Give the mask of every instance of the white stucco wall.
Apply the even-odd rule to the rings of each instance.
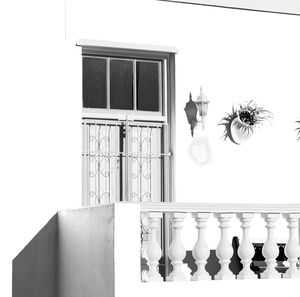
[[[248,202],[290,202],[298,202],[297,168],[300,164],[299,144],[295,132],[295,120],[300,119],[300,91],[297,84],[300,65],[299,53],[300,43],[297,37],[300,26],[300,18],[291,16],[231,10],[179,4],[174,4],[151,1],[126,1],[126,3],[112,1],[96,3],[92,1],[78,1],[70,6],[68,36],[70,40],[75,40],[79,37],[177,46],[179,51],[176,62],[177,70],[177,173],[177,201]],[[253,99],[274,113],[273,126],[260,129],[253,138],[243,145],[237,146],[221,140],[223,128],[216,126],[226,112],[230,111],[233,103]],[[201,167],[191,160],[187,152],[192,141],[183,109],[191,90],[195,99],[201,85],[211,101],[208,112],[207,127],[204,135],[209,141],[213,160],[209,165]]]
[[[178,47],[177,65],[177,201],[278,203],[283,202],[298,202],[298,183],[297,174],[300,163],[299,145],[296,138],[294,121],[300,118],[298,78],[300,66],[299,17],[228,10],[166,3],[149,0],[107,1],[80,0],[67,2],[67,37],[65,41],[64,18],[64,3],[58,0],[45,3],[31,0],[26,2],[10,3],[1,12],[0,22],[3,29],[1,52],[1,140],[1,194],[4,212],[0,217],[1,234],[5,239],[1,245],[1,270],[1,279],[6,286],[0,289],[9,296],[11,260],[57,210],[81,205],[81,70],[80,49],[73,46],[79,38],[84,38],[168,45]],[[274,112],[273,127],[262,128],[247,144],[237,147],[221,140],[222,128],[216,126],[219,120],[231,108],[232,102],[253,99]],[[187,152],[191,140],[183,109],[191,90],[195,97],[201,84],[211,101],[208,113],[206,135],[209,139],[214,161],[203,168],[191,161]]]

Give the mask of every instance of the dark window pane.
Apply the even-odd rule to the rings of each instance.
[[[145,111],[159,111],[159,63],[143,62],[137,62],[136,66],[137,76],[137,109]]]
[[[107,92],[106,87],[106,60],[97,58],[83,58],[83,107],[90,108],[106,108],[106,96]]]
[[[133,61],[117,60],[111,60],[110,63],[110,108],[115,109],[122,109],[133,110]]]

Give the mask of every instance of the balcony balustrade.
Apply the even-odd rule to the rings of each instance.
[[[162,281],[164,276],[165,281],[188,281],[238,279],[257,279],[296,278],[300,278],[300,271],[298,267],[298,260],[300,256],[299,233],[300,205],[249,205],[227,204],[197,204],[163,203],[144,203],[140,205],[143,229],[148,229],[149,234],[148,241],[142,242],[143,252],[149,267],[148,272],[143,271],[142,280],[148,282]],[[251,232],[251,222],[257,213],[264,219],[267,236],[262,249],[262,254],[265,259],[266,267],[262,274],[255,274],[251,268],[252,260],[255,255],[254,242]],[[216,247],[216,256],[220,265],[219,271],[212,277],[205,268],[210,254],[210,250],[206,242],[205,236],[206,224],[214,216],[219,223],[220,235],[219,243]],[[187,252],[182,241],[181,229],[187,216],[194,218],[197,238],[192,251],[193,260],[197,267],[194,273],[186,273],[187,268],[183,261]],[[281,216],[286,220],[289,233],[289,237],[285,245],[284,252],[287,259],[287,268],[285,274],[276,269],[277,263],[276,259],[279,255],[279,248],[276,237],[276,223]],[[236,251],[242,265],[241,271],[235,276],[229,267],[234,251],[228,231],[232,217],[239,219],[242,232],[242,240]],[[165,238],[165,242],[161,243],[160,233],[161,228],[170,230],[170,238]],[[163,259],[165,263],[166,274],[159,272],[159,263]],[[161,257],[165,251],[165,259]],[[163,245],[166,246],[163,252]]]
[[[68,297],[96,296],[117,297],[131,296],[133,290],[137,296],[149,297],[158,296],[195,296],[202,292],[210,292],[212,296],[222,296],[225,291],[243,291],[243,296],[253,296],[253,287],[258,294],[272,287],[272,296],[293,295],[299,281],[300,272],[298,268],[298,260],[300,255],[299,234],[300,205],[248,205],[226,204],[147,203],[120,202],[58,212],[18,255],[13,262],[13,297],[51,296]],[[288,265],[284,268],[278,257],[279,251],[283,248]],[[259,271],[253,271],[253,262],[263,260]],[[232,245],[232,235],[240,237],[240,244]],[[261,242],[256,242],[258,233],[262,233]],[[220,282],[216,286],[213,280],[233,280]],[[258,258],[254,248],[263,254]],[[276,278],[289,278],[287,282]],[[246,280],[256,281],[254,286]],[[234,265],[233,258],[240,258]],[[272,279],[267,283],[260,279]],[[244,279],[238,282],[234,279]]]

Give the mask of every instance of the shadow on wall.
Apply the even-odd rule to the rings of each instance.
[[[237,275],[242,269],[242,265],[240,261],[240,258],[238,257],[237,250],[239,246],[239,241],[238,237],[234,236],[232,240],[233,255],[230,260],[231,261],[229,267],[233,274]],[[207,261],[207,263],[205,267],[210,276],[211,276],[213,280],[215,276],[219,271],[221,267],[219,263],[219,261],[216,255],[216,250],[210,250],[210,255]],[[187,251],[187,254],[184,260],[184,263],[187,263],[193,274],[197,269],[197,265],[196,267],[195,261],[192,255],[192,251]]]
[[[202,167],[208,164],[212,161],[212,154],[210,145],[209,138],[205,136],[197,136],[199,137],[194,137],[188,149],[188,153],[191,159],[198,165]]]
[[[258,275],[259,279],[261,274],[266,268],[266,264],[265,259],[262,254],[263,243],[254,243],[253,245],[255,249],[255,254],[252,260],[251,269],[254,273]],[[234,275],[238,275],[241,270],[243,266],[237,252],[239,245],[239,240],[236,235],[232,240],[233,255],[230,260],[231,261],[229,267]],[[219,271],[221,267],[217,258],[215,250],[211,250],[210,255],[205,266],[206,270],[213,279]],[[285,273],[288,268],[284,266],[283,262],[287,260],[287,258],[284,253],[285,244],[278,244],[279,248],[279,255],[276,260],[277,260],[277,266],[276,268],[279,273]],[[197,269],[194,259],[192,255],[192,251],[187,251],[186,257],[183,262],[186,263],[191,270],[193,274]]]

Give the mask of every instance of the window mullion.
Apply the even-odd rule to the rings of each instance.
[[[108,58],[107,59],[107,64],[106,73],[107,89],[107,109],[110,109],[110,60],[112,59]]]
[[[167,68],[168,66],[166,58],[163,62],[163,72],[162,70],[163,76],[163,84],[162,82],[163,88],[162,93],[161,95],[163,100],[162,105],[163,110],[162,111],[162,115],[168,117],[168,108],[167,110],[168,98],[167,83],[168,79],[167,74]]]
[[[162,67],[162,62],[159,62],[159,68],[158,72],[159,71],[158,75],[159,83],[159,111],[160,111],[162,115],[163,113],[163,105],[162,107],[163,101],[163,97],[162,92],[163,84]]]
[[[137,109],[137,81],[136,64],[136,60],[134,60],[133,63],[133,110],[136,111]]]

